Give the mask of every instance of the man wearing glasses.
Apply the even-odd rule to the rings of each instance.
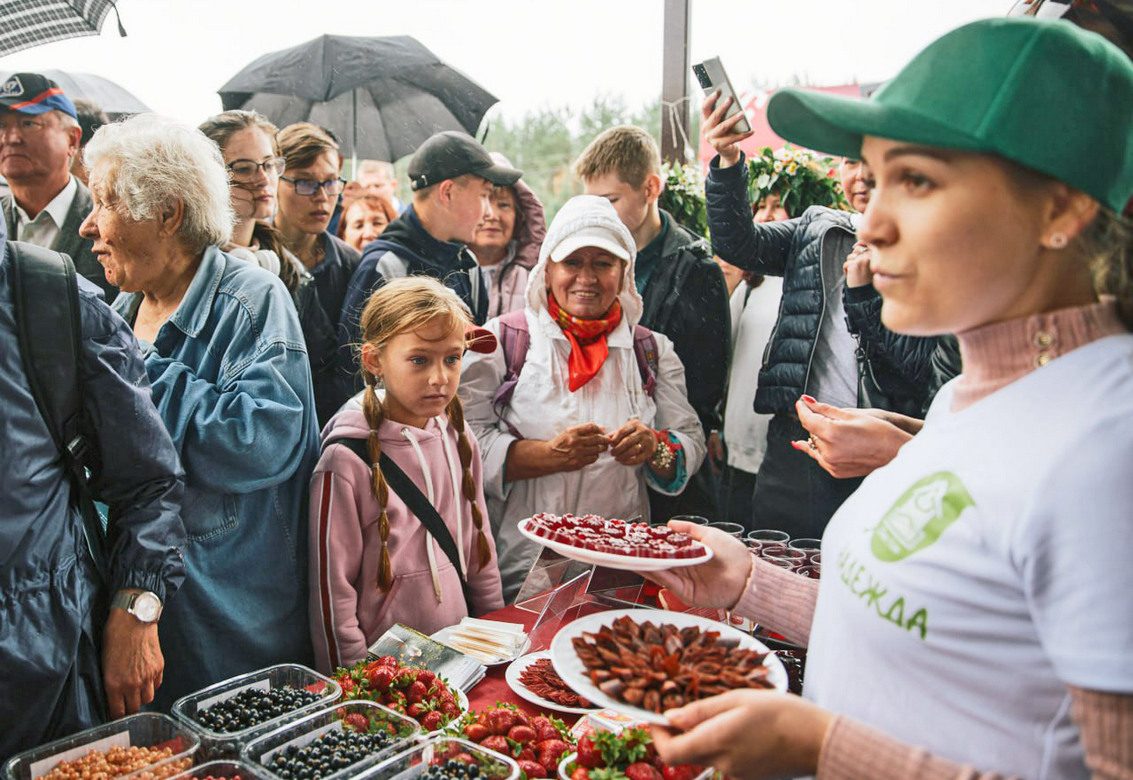
[[[55,82],[35,73],[16,73],[0,86],[0,174],[7,179],[11,193],[0,198],[7,232],[12,238],[66,254],[72,258],[76,271],[101,288],[109,303],[117,294],[117,289],[106,280],[103,270],[91,250],[92,242],[79,236],[78,227],[93,208],[89,190],[70,173],[72,161],[79,152],[81,131],[75,106]]]

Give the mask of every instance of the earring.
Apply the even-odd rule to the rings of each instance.
[[[1050,247],[1054,249],[1063,249],[1067,246],[1068,240],[1065,234],[1061,233],[1055,233],[1049,238]]]

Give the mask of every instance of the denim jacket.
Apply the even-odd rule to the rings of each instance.
[[[310,368],[297,315],[284,284],[270,273],[208,247],[179,306],[147,348],[146,367],[153,390],[153,400],[181,456],[188,481],[182,517],[189,537],[185,552],[187,581],[165,612],[159,629],[166,660],[165,680],[154,706],[165,710],[176,697],[237,674],[285,661],[307,663],[311,654],[307,631],[306,582],[306,488],[317,454],[317,432]],[[142,295],[122,293],[114,306],[129,323],[135,319]]]
[[[21,357],[15,320],[10,257],[6,256],[4,225],[0,225],[0,460],[0,635],[0,761],[19,751],[100,723],[106,717],[99,643],[111,591],[129,587],[150,590],[163,599],[172,599],[184,574],[180,552],[186,535],[178,514],[185,482],[175,450],[153,405],[138,344],[126,324],[103,302],[100,290],[79,276],[80,372],[83,413],[95,465],[89,485],[94,497],[109,507],[109,588],[99,580],[89,552],[82,519],[72,499],[72,487],[48,428],[35,403]]]

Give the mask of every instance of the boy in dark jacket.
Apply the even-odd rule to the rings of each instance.
[[[697,413],[706,436],[720,425],[719,408],[725,388],[730,351],[730,320],[727,289],[723,275],[704,240],[688,232],[657,205],[663,188],[659,151],[653,138],[639,127],[621,126],[607,129],[590,144],[574,165],[586,193],[607,198],[635,239],[638,252],[635,265],[635,284],[645,303],[641,325],[670,337],[685,369],[689,401]],[[651,492],[651,515],[657,523],[679,514],[694,514],[716,519],[715,492],[708,469],[702,469],[679,496],[664,496]]]

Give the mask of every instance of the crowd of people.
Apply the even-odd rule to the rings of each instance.
[[[1119,48],[1064,21],[1005,19],[974,22],[936,40],[868,101],[783,89],[767,105],[770,125],[790,142],[841,158],[836,167],[800,148],[749,162],[730,99],[706,99],[701,132],[716,152],[705,177],[709,241],[660,208],[664,180],[657,144],[642,128],[617,126],[600,133],[573,165],[582,190],[550,218],[519,170],[463,132],[437,132],[412,155],[404,203],[390,163],[362,160],[344,180],[344,156],[332,132],[306,121],[278,129],[254,111],[223,111],[195,127],[145,114],[84,130],[76,104],[42,74],[18,73],[0,90],[0,170],[10,190],[1,200],[0,337],[4,522],[0,524],[0,757],[143,708],[167,711],[178,697],[241,673],[287,661],[329,670],[361,660],[372,642],[398,621],[427,633],[514,602],[542,548],[519,533],[518,521],[544,510],[665,521],[714,549],[708,564],[647,574],[688,603],[745,615],[810,649],[804,698],[737,691],[672,710],[654,736],[665,761],[707,763],[739,777],[1133,777],[1133,612],[1126,469],[1133,454],[1133,264],[1128,210],[1133,194],[1133,65]],[[828,572],[823,585],[761,560],[709,520],[821,539]],[[78,293],[29,301],[29,278],[61,274]],[[29,359],[35,340],[75,347],[46,367]],[[76,413],[57,420],[59,393],[74,396]]]

